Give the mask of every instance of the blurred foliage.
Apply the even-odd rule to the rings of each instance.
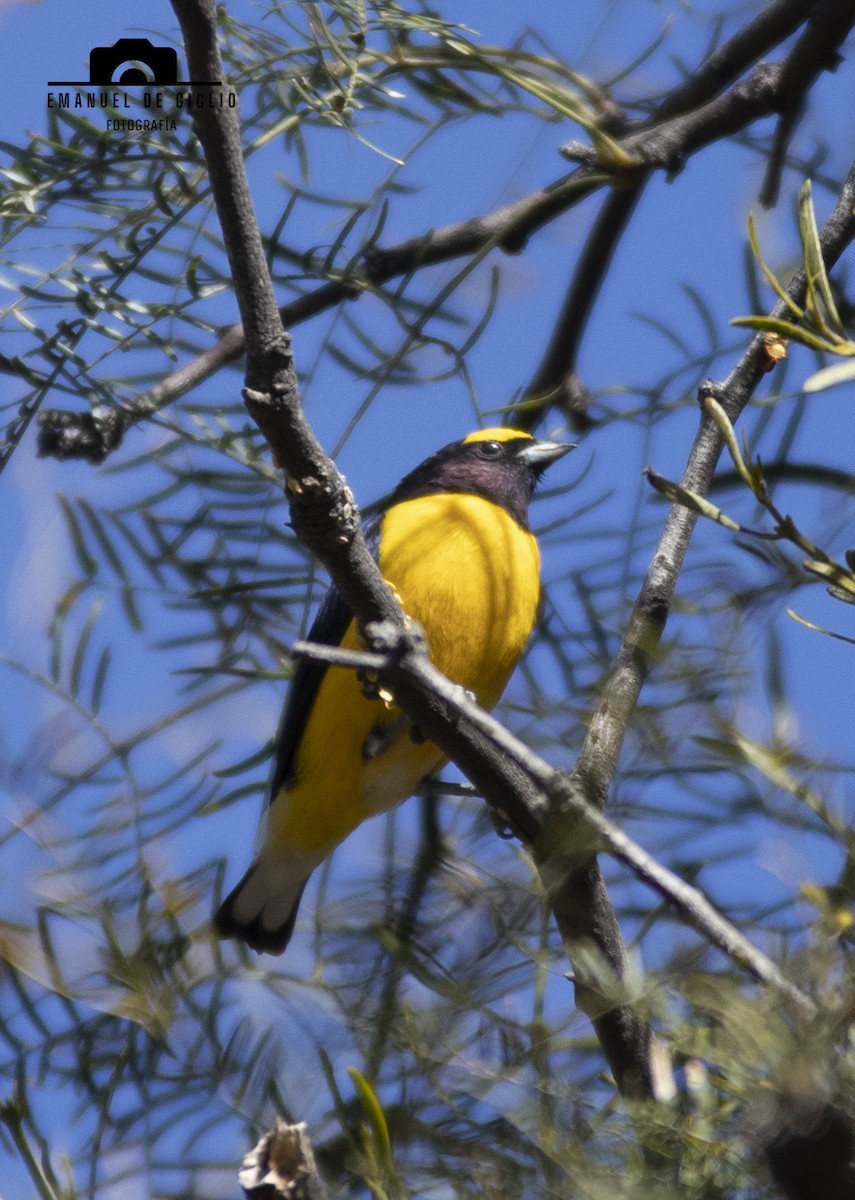
[[[33,452],[25,434],[43,402],[106,410],[148,398],[151,417],[97,473],[70,468],[72,482],[55,504],[68,561],[57,565],[50,626],[36,655],[9,648],[0,661],[10,687],[34,696],[32,737],[15,750],[11,719],[0,762],[8,822],[0,840],[4,877],[16,881],[0,929],[1,1151],[40,1198],[233,1196],[239,1159],[277,1115],[308,1120],[320,1165],[342,1194],[703,1198],[774,1195],[763,1152],[787,1112],[796,1122],[830,1104],[855,1118],[851,998],[852,837],[842,795],[851,766],[812,755],[794,723],[780,626],[769,617],[811,582],[773,538],[726,545],[720,530],[701,530],[614,789],[611,811],[656,854],[710,896],[822,1003],[815,1024],[777,1007],[610,863],[607,878],[636,961],[633,998],[677,1057],[679,1094],[651,1112],[616,1099],[588,1023],[574,1011],[566,964],[523,851],[499,841],[476,797],[422,798],[357,835],[354,851],[335,856],[307,897],[296,942],[281,962],[212,941],[207,922],[223,886],[248,856],[293,638],[302,632],[323,585],[287,526],[277,473],[239,401],[239,363],[163,409],[155,401],[163,377],[208,348],[235,317],[222,245],[192,124],[119,138],[78,112],[48,109],[45,132],[1,149],[0,274],[5,402],[0,468]],[[261,220],[282,304],[340,277],[372,248],[411,234],[406,201],[423,187],[440,221],[444,184],[428,154],[463,127],[474,148],[490,123],[519,121],[531,143],[544,128],[557,147],[573,122],[614,155],[602,118],[615,105],[641,120],[706,50],[734,31],[743,13],[685,4],[674,18],[684,51],[672,53],[670,24],[627,56],[567,63],[527,12],[503,47],[419,4],[267,2],[249,24],[220,9],[228,80],[239,92],[248,165],[269,186]],[[298,354],[306,403],[344,455],[378,453],[387,486],[420,458],[403,435],[368,451],[361,430],[378,405],[413,425],[445,427],[429,406],[450,383],[457,422],[493,421],[514,396],[482,397],[473,361],[513,298],[515,276],[481,259],[409,274],[301,328]],[[639,472],[616,480],[583,464],[573,483],[549,490],[533,510],[547,566],[541,625],[500,711],[507,724],[559,766],[572,763],[662,522]],[[662,351],[654,360],[621,364],[592,394],[593,443],[632,444],[638,462],[689,446],[697,387],[740,349],[710,298],[710,280],[686,280],[679,324],[647,305],[643,285],[623,303]],[[820,498],[817,541],[839,558],[853,478],[800,452],[810,413],[784,362],[749,419],[766,478]],[[841,165],[807,131],[791,145],[790,166],[833,191]],[[757,517],[744,457],[719,486],[733,492],[731,525],[743,532]],[[844,340],[846,307],[817,276],[815,312]],[[751,311],[767,309],[760,273],[749,252],[742,286]],[[757,884],[761,846],[784,847],[777,885]],[[360,150],[351,173],[330,169],[332,132]],[[762,166],[773,140],[772,128],[739,146]],[[631,30],[640,8],[618,1],[602,17]],[[679,1157],[667,1167],[643,1159],[638,1142]],[[522,344],[534,319],[521,307],[514,339]]]

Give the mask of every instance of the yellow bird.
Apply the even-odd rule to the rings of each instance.
[[[534,440],[529,434],[505,427],[481,430],[434,453],[400,482],[374,525],[379,566],[385,579],[395,588],[407,613],[424,627],[432,660],[449,678],[473,693],[481,707],[495,706],[525,646],[536,619],[540,591],[538,547],[528,521],[529,500],[544,469],[573,448],[570,444]],[[404,715],[395,706],[365,696],[355,670],[303,660],[296,669],[279,732],[263,844],[252,865],[213,918],[220,936],[242,939],[258,952],[282,953],[292,935],[301,894],[312,871],[363,821],[400,803],[447,761],[435,744],[414,738]],[[334,587],[324,601],[309,635],[311,641],[354,648],[361,645],[354,619]]]

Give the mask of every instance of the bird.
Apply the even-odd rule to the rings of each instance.
[[[385,580],[393,587],[407,615],[423,627],[432,661],[448,677],[472,694],[481,706],[490,710],[501,696],[534,627],[540,599],[540,555],[528,517],[529,503],[545,469],[575,447],[570,443],[536,440],[530,433],[507,427],[481,429],[436,451],[400,481],[365,530]],[[294,671],[276,742],[267,813],[259,849],[250,867],[213,915],[218,936],[240,940],[259,953],[282,954],[291,938],[302,893],[313,870],[362,822],[399,804],[444,766],[447,760],[437,745],[420,737],[383,688],[368,694],[354,669],[302,658]],[[350,610],[333,585],[321,605],[309,635],[309,641],[358,650],[363,644]]]

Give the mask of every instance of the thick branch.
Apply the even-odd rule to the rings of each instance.
[[[324,457],[299,408],[288,341],[273,320],[272,287],[266,270],[235,272],[236,287],[264,290],[265,296],[242,301],[247,340],[247,404],[287,472],[293,520],[299,536],[328,569],[363,628],[380,618],[396,638],[410,637],[400,611],[364,544],[352,498],[332,463]],[[574,813],[575,788],[545,791],[530,763],[513,756],[492,731],[470,716],[462,720],[459,708],[443,693],[436,678],[424,678],[429,664],[423,655],[402,655],[386,674],[399,704],[424,735],[437,742],[502,814],[508,814],[519,833],[536,843],[560,928],[564,921],[564,899],[575,875],[560,883],[570,857],[590,861],[590,849],[569,848],[579,826],[568,822],[568,813]],[[221,205],[228,254],[249,253],[257,264],[261,239],[255,227],[251,236],[229,227],[244,221],[254,226],[251,206],[241,211],[236,199],[244,194],[230,175],[244,172],[237,115],[230,110],[217,110],[216,119],[223,127],[210,145],[207,119],[198,125],[219,210]],[[634,678],[639,688],[646,668],[644,653],[650,651],[643,634],[652,612],[661,629],[691,529],[671,529],[672,515],[663,537],[664,559],[656,558],[648,586],[655,603],[643,592],[627,643],[631,666],[644,665]],[[214,35],[214,7],[211,0],[174,0],[188,43],[191,74],[204,70],[209,78],[223,78]],[[610,741],[611,757],[582,764],[583,800],[589,800],[588,786],[596,782],[595,766],[616,763],[622,732]],[[649,1067],[644,1058],[634,1065],[643,1090],[650,1094]],[[550,799],[547,838],[538,837],[545,795]],[[621,715],[624,731],[635,697]],[[618,938],[614,952],[622,969],[622,947]],[[197,25],[207,20],[210,28],[201,38]],[[592,792],[599,802],[606,796],[595,785]],[[561,928],[570,943],[576,929]],[[622,699],[631,694],[620,685]],[[607,832],[595,826],[598,838]]]
[[[689,156],[719,138],[742,130],[758,118],[784,110],[794,97],[803,95],[819,72],[834,65],[836,51],[855,20],[854,0],[824,0],[811,11],[808,28],[778,67],[761,66],[731,91],[687,114],[686,106],[715,93],[717,80],[730,80],[749,63],[749,51],[763,52],[797,27],[793,4],[780,2],[719,50],[694,75],[695,87],[683,84],[661,102],[651,124],[632,132],[619,144],[639,165],[629,177],[593,159],[589,147],[571,146],[569,154],[585,162],[570,175],[510,206],[419,236],[387,249],[371,248],[349,275],[332,280],[281,308],[279,317],[287,329],[392,279],[430,265],[485,252],[491,245],[517,254],[529,236],[602,186],[638,187],[649,169],[677,170]],[[128,404],[116,407],[109,421],[49,408],[40,413],[39,453],[60,458],[84,458],[98,463],[117,447],[128,428],[186,393],[244,352],[247,336],[242,326],[232,326],[216,345]],[[240,268],[248,273],[260,266],[257,246]],[[237,194],[225,198],[233,210],[241,200]],[[572,366],[560,373],[572,386]],[[578,295],[571,303],[585,317]],[[198,110],[208,119],[215,110]],[[210,60],[210,45],[203,56]],[[554,364],[548,374],[556,376]]]
[[[533,782],[538,792],[533,806],[523,808],[515,796],[508,797],[512,805],[502,813],[515,828],[525,825],[551,907],[575,862],[589,854],[592,846],[606,850],[673,906],[682,919],[701,932],[706,939],[763,983],[771,986],[808,1013],[814,1012],[813,1002],[786,979],[771,960],[750,944],[741,932],[717,912],[704,895],[658,862],[591,804],[577,784],[553,768],[468,697],[465,690],[444,677],[429,660],[420,637],[389,625],[369,625],[365,631],[371,654],[304,642],[295,643],[293,653],[336,665],[379,671],[395,680],[400,675],[440,700],[468,737],[477,732],[485,736],[502,757],[516,764]],[[577,919],[575,907],[566,915],[569,922]]]
[[[806,20],[809,7],[803,0],[779,0],[766,8],[713,53],[678,86],[658,103],[655,113],[656,120],[662,120],[698,108],[740,77],[753,63],[787,38]]]
[[[375,623],[392,637],[412,639],[412,632],[365,545],[352,498],[334,465],[322,454],[300,410],[287,337],[275,328],[271,313],[272,286],[268,274],[260,268],[255,272],[235,271],[236,287],[266,292],[266,296],[241,301],[247,339],[247,405],[287,473],[293,525],[302,541],[326,566],[363,630]],[[491,730],[461,718],[460,712],[436,684],[444,678],[434,671],[426,681],[424,672],[430,665],[424,654],[401,658],[385,674],[398,703],[425,736],[436,742],[501,813],[509,813],[519,834],[532,842],[539,831],[540,789],[530,770],[496,746]],[[209,118],[199,122],[198,130],[209,165],[213,194],[221,214],[229,258],[246,252],[257,259],[260,235],[236,229],[241,221],[254,225],[251,206],[240,207],[239,198],[245,194],[244,164],[237,152],[241,135],[236,112],[216,109],[216,120],[223,126],[212,139]],[[631,1046],[615,1037],[607,1052],[617,1079],[635,1091],[651,1094],[648,1028],[627,1010],[622,1021],[611,1011],[618,1006],[599,1003],[595,1016],[601,1028],[618,1035],[631,1031],[635,1035]],[[191,77],[224,78],[214,35],[213,0],[173,0],[187,40]],[[623,966],[623,946],[612,914],[612,927],[604,931],[615,939],[604,947],[605,957],[615,965],[618,976]],[[236,184],[232,177],[236,172],[244,176],[244,182]],[[207,32],[198,28],[207,21]]]

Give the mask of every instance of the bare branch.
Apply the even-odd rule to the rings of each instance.
[[[577,170],[516,203],[460,223],[432,231],[392,247],[369,249],[348,275],[330,281],[279,309],[283,326],[288,328],[409,271],[496,248],[518,254],[532,234],[602,186],[640,187],[650,168],[676,172],[692,154],[720,138],[740,131],[759,118],[783,110],[806,92],[820,71],[833,68],[838,48],[855,21],[854,0],[822,0],[810,14],[808,26],[785,60],[775,66],[762,65],[729,92],[686,114],[686,107],[714,91],[716,81],[730,78],[747,64],[749,49],[761,52],[797,27],[792,3],[776,4],[768,21],[759,19],[714,55],[698,73],[703,85],[692,89],[683,85],[662,101],[652,122],[626,135],[619,145],[638,166],[630,173],[598,160],[588,146],[565,146],[565,153],[584,162]],[[232,326],[213,347],[128,404],[116,407],[114,423],[94,422],[90,414],[73,414],[46,408],[39,416],[39,453],[62,458],[84,458],[97,464],[116,448],[128,428],[186,393],[243,353],[247,336],[241,326]],[[571,362],[559,372],[548,354],[536,392],[553,391],[561,378],[567,382],[556,398],[565,394],[579,407]],[[589,254],[602,259],[608,252],[609,227],[628,200],[614,201],[604,215],[599,244],[591,243]],[[578,285],[572,285],[564,311],[586,318],[586,310]]]
[[[200,121],[199,132],[209,161],[214,195],[223,212],[224,234],[229,253],[254,255],[258,270],[236,272],[236,287],[265,292],[265,296],[241,302],[247,334],[247,404],[287,472],[293,521],[299,537],[327,567],[364,631],[373,623],[369,647],[383,654],[398,646],[386,677],[400,705],[424,735],[437,742],[499,811],[536,849],[559,925],[569,944],[580,935],[577,912],[568,921],[564,899],[573,894],[580,869],[592,874],[594,847],[575,847],[578,828],[577,788],[564,786],[553,791],[554,779],[538,778],[539,762],[473,714],[461,719],[459,691],[435,672],[423,654],[413,654],[413,635],[365,545],[353,500],[332,463],[323,455],[299,408],[288,341],[279,326],[270,280],[262,265],[260,234],[239,199],[246,185],[237,115],[224,109],[215,118],[223,127],[209,144],[209,119]],[[604,700],[593,721],[576,774],[584,803],[602,807],[631,714],[663,627],[695,518],[679,506],[671,511]],[[211,0],[174,0],[188,41],[191,73],[198,77],[221,78]],[[711,421],[703,421],[683,482],[702,495],[721,449],[721,437]],[[734,416],[742,408],[762,375],[765,364],[759,337],[723,388]],[[826,230],[824,249],[831,263],[854,235],[851,176]],[[712,940],[783,991],[792,986],[751,958],[751,948],[730,941],[730,932],[711,928]],[[633,1073],[627,1063],[650,1036],[643,1033],[625,1052],[623,1079],[642,1080],[642,1092],[652,1094],[649,1065],[635,1058]],[[624,951],[618,935],[603,922],[588,931],[593,942],[599,938],[622,976]],[[631,852],[605,829],[589,821],[613,852],[630,862]],[[690,889],[681,896],[682,910],[707,917]],[[539,837],[545,799],[550,820],[548,837]],[[228,226],[242,223],[253,226],[252,237]],[[198,28],[199,21],[210,23],[204,37]],[[231,178],[237,172],[245,178],[238,187]]]
[[[577,782],[556,771],[467,696],[465,690],[448,680],[430,663],[421,638],[394,626],[369,624],[364,633],[372,652],[347,651],[307,642],[294,643],[293,653],[321,661],[396,674],[399,669],[422,684],[424,690],[441,699],[458,719],[487,736],[501,754],[517,763],[537,786],[539,797],[536,808],[523,814],[516,808],[501,814],[517,826],[522,822],[535,833],[529,840],[552,908],[562,894],[567,876],[573,874],[579,859],[589,857],[592,847],[602,848],[629,867],[638,878],[658,892],[690,925],[760,982],[773,987],[807,1013],[815,1012],[814,1002],[785,978],[779,969],[714,908],[699,890],[689,885],[659,863],[589,802]],[[567,920],[578,921],[578,906],[570,904]]]
[[[563,412],[574,429],[581,430],[591,424],[587,412],[587,394],[575,370],[578,353],[588,320],[598,296],[616,247],[634,211],[648,176],[622,189],[613,190],[605,200],[574,269],[568,290],[547,349],[512,417],[513,425],[530,430],[539,423],[545,411],[556,408]]]
[[[764,9],[710,56],[678,86],[671,91],[656,107],[655,120],[663,120],[693,110],[704,104],[730,84],[762,56],[786,39],[807,19],[810,7],[801,0],[779,0]]]
[[[671,507],[610,676],[594,716],[575,773],[584,782],[588,794],[597,804],[604,804],[628,725],[663,632],[697,514],[678,504]],[[703,392],[716,395],[732,423],[740,416],[766,371],[768,363],[763,335],[756,335],[740,361],[723,383],[704,385]],[[679,486],[702,497],[707,495],[716,465],[725,444],[713,419],[704,413]],[[830,269],[855,238],[855,166],[850,171],[834,209],[821,232],[821,243],[826,266]],[[804,272],[797,273],[787,290],[790,297],[798,303],[804,300],[806,284]],[[773,310],[772,317],[783,317],[789,309],[782,301]]]

